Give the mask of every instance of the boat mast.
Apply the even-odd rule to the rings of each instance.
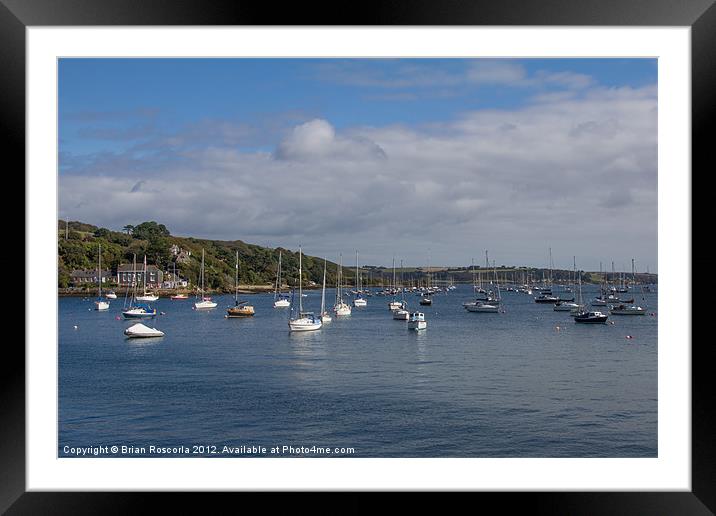
[[[101,298],[101,284],[102,280],[101,267],[101,244],[99,244],[98,268],[98,298],[102,299]]]
[[[202,299],[203,301],[204,293],[204,280],[205,256],[205,252],[203,248],[202,249],[202,261],[200,274],[201,276],[201,289]]]
[[[325,296],[326,274],[326,267],[327,261],[324,257],[323,285],[322,286],[321,308],[320,316],[321,315],[323,315],[325,311]]]
[[[403,279],[403,260],[401,260],[400,265],[401,270],[400,277],[400,288],[401,294],[402,308],[405,309],[405,289]]]
[[[277,271],[276,289],[275,290],[274,301],[275,301],[280,293],[280,289],[281,265],[281,249],[279,252],[279,259]]]
[[[299,316],[300,318],[302,311],[303,313],[302,302],[302,256],[301,247],[299,244]]]
[[[238,271],[239,267],[238,254],[238,249],[236,252],[235,279],[235,304],[238,305]]]
[[[143,295],[146,296],[146,272],[147,268],[146,257],[146,253],[144,257],[143,274]]]

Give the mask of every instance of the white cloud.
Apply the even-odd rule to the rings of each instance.
[[[357,247],[366,263],[389,264],[393,253],[413,265],[425,264],[429,253],[432,263],[465,264],[488,248],[498,263],[527,263],[545,266],[547,246],[553,247],[556,263],[571,267],[571,256],[577,254],[579,267],[598,268],[599,261],[636,259],[656,271],[657,175],[656,89],[652,88],[589,89],[578,97],[543,99],[520,109],[469,111],[457,119],[422,127],[354,127],[338,131],[326,120],[316,119],[297,126],[277,144],[275,153],[243,152],[227,145],[181,151],[182,160],[171,160],[150,170],[117,169],[117,173],[87,180],[87,175],[63,173],[60,178],[61,216],[115,228],[152,219],[166,224],[174,233],[294,247],[301,242],[308,253],[336,259],[337,253],[351,254]],[[112,169],[111,157],[105,157],[102,170]],[[127,157],[117,156],[117,163],[125,163]]]
[[[385,152],[378,145],[366,138],[359,136],[355,137],[337,136],[334,128],[327,121],[320,119],[315,119],[295,127],[292,131],[278,146],[276,153],[277,159],[303,161],[329,158],[333,159],[352,160],[376,159],[385,158]]]

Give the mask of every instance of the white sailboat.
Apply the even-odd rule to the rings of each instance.
[[[281,263],[282,255],[280,250],[279,253],[279,259],[277,271],[277,275],[276,286],[274,296],[274,308],[282,308],[289,307],[290,303],[289,299],[282,295],[280,290],[281,288]]]
[[[332,318],[329,313],[325,308],[325,298],[326,276],[326,267],[327,261],[324,257],[323,285],[322,283],[321,309],[320,312],[321,322],[325,324],[331,322]]]
[[[102,298],[102,288],[101,290],[102,282],[101,257],[101,244],[99,245],[98,266],[98,297],[95,303],[95,310],[100,311],[107,311],[110,307],[110,303]]]
[[[644,315],[647,313],[647,309],[643,286],[641,286],[642,301],[644,306],[634,304],[622,303],[610,306],[610,314],[615,315]],[[632,258],[632,284],[636,283],[634,260]]]
[[[295,318],[290,318],[288,323],[290,331],[309,331],[321,329],[323,323],[322,322],[321,317],[317,317],[311,312],[304,312],[302,305],[302,253],[300,245],[299,248],[299,308]]]
[[[336,301],[333,309],[336,316],[347,316],[351,315],[352,310],[350,306],[343,301],[342,292],[342,253],[339,257],[339,267],[338,271],[337,278]]]
[[[128,293],[129,293],[129,287],[127,287],[127,291],[125,295],[125,308],[122,313],[124,318],[143,318],[156,316],[156,308],[152,308],[147,304],[141,303],[136,303],[136,290],[137,286],[136,271],[136,253],[133,257],[133,266],[131,279],[132,283],[132,297],[127,308],[126,306]]]
[[[572,301],[562,301],[560,300],[554,305],[553,310],[558,311],[575,312],[580,309],[580,305]],[[576,280],[576,273],[577,275],[576,266],[576,257],[573,257],[573,269],[572,287],[574,287]],[[571,292],[571,288],[569,291]]]
[[[248,301],[239,301],[238,295],[239,283],[239,266],[238,249],[236,252],[235,279],[235,306],[227,308],[227,318],[235,318],[252,317],[255,313],[254,307],[248,304]]]
[[[479,299],[473,302],[467,303],[463,303],[463,307],[469,312],[484,313],[499,313],[501,305],[501,299],[499,285],[499,278],[496,271],[496,268],[493,260],[493,270],[495,285],[495,297],[490,296],[487,300],[481,300]]]
[[[197,310],[204,310],[216,308],[216,306],[219,304],[211,300],[212,299],[204,295],[205,269],[205,252],[202,248],[202,260],[200,273],[201,291],[200,289],[201,296],[201,300],[194,303],[194,308]],[[197,297],[198,299],[198,292]]]
[[[149,302],[157,301],[159,297],[152,293],[148,293],[146,287],[147,269],[146,254],[144,257],[143,280],[143,293],[141,296],[137,296],[136,298],[138,301]]]
[[[407,321],[410,317],[410,313],[407,309],[407,304],[405,300],[405,288],[403,282],[403,262],[401,259],[400,289],[401,293],[401,307],[398,309],[393,311],[393,319]]]
[[[363,307],[367,306],[367,301],[362,295],[360,280],[359,270],[358,263],[358,252],[356,249],[356,297],[353,302],[353,307]]]
[[[392,300],[388,304],[389,310],[393,311],[398,310],[403,308],[403,303],[399,301],[396,301],[395,296],[396,290],[396,280],[395,261],[395,257],[393,257],[392,264],[393,273],[392,276],[392,281],[391,285],[390,290],[393,295]]]

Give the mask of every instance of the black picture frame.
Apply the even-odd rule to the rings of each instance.
[[[691,27],[692,49],[692,169],[706,173],[713,169],[710,157],[713,129],[716,122],[716,6],[714,0],[654,1],[630,0],[547,0],[528,2],[516,0],[484,1],[446,1],[412,0],[358,3],[347,10],[335,3],[341,14],[326,4],[285,3],[279,8],[267,3],[143,0],[0,0],[0,61],[2,68],[0,111],[7,156],[13,156],[18,170],[25,165],[25,28],[30,26],[143,25],[417,25],[680,26]],[[716,510],[716,464],[714,446],[716,431],[713,424],[714,348],[712,339],[692,340],[692,490],[688,492],[482,493],[477,495],[501,504],[501,508],[522,507],[539,514],[713,514]],[[92,514],[147,513],[147,498],[158,498],[164,510],[180,506],[182,511],[205,510],[204,501],[187,499],[186,494],[92,493],[27,493],[25,487],[25,355],[22,347],[6,348],[0,366],[0,382],[3,402],[0,406],[0,510],[12,514]],[[345,508],[356,509],[363,503],[354,492]],[[693,271],[707,260],[692,260]],[[670,344],[688,346],[691,341]],[[225,499],[234,494],[220,494]]]

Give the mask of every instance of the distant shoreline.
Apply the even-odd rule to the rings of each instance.
[[[96,286],[92,288],[58,288],[58,297],[86,297],[98,295]],[[147,291],[159,296],[161,298],[166,298],[178,294],[185,294],[192,297],[196,294],[196,290],[178,289],[147,289]],[[240,285],[238,290],[239,294],[257,294],[270,292],[274,292],[275,286],[259,285]],[[206,290],[205,294],[212,295],[233,294],[235,290]],[[103,295],[108,292],[114,290],[118,297],[124,297],[126,290],[123,288],[117,289],[107,288],[103,288]],[[303,287],[304,290],[316,290],[322,288],[319,286]],[[290,293],[290,288],[284,286],[283,293],[285,294]]]

